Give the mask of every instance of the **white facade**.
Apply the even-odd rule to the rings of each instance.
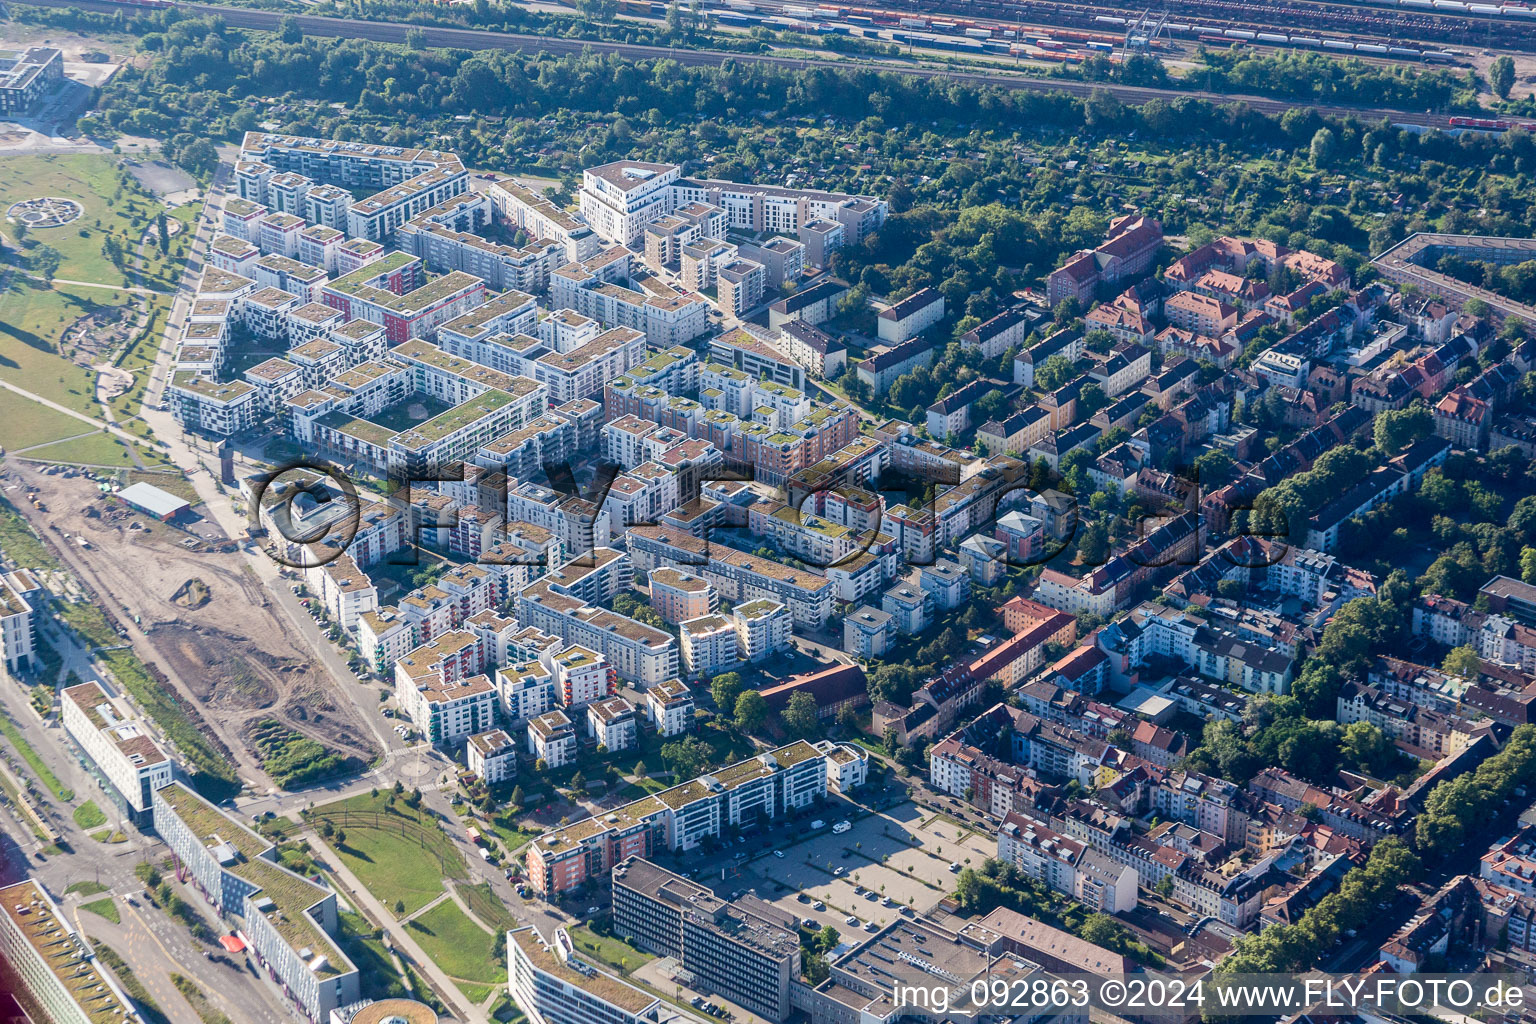
[[[97,682],[88,682],[65,689],[61,695],[62,722],[69,736],[89,760],[94,774],[104,783],[115,804],[139,824],[147,822],[151,809],[153,792],[172,781],[173,765],[124,702],[113,700]]]

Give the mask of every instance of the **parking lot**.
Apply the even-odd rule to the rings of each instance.
[[[756,853],[734,874],[727,869],[723,878],[699,878],[727,897],[746,889],[798,918],[833,927],[845,936],[872,923],[877,928],[900,916],[903,906],[920,913],[929,909],[954,890],[956,872],[950,865],[976,867],[995,853],[995,839],[962,827],[908,801],[879,813],[850,818],[850,830],[834,835],[835,819],[827,817],[823,828],[811,832],[808,822],[798,823],[807,830],[804,838],[776,850]]]

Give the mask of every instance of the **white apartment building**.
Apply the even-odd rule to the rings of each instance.
[[[574,727],[568,716],[562,710],[556,709],[529,720],[526,730],[529,754],[539,760],[543,760],[548,768],[553,769],[564,766],[575,759],[577,751],[577,741]]]
[[[685,621],[679,624],[683,664],[690,676],[703,679],[732,668],[740,662],[737,632],[733,622],[719,615],[709,615]]]
[[[530,659],[505,666],[496,671],[495,682],[503,720],[513,725],[519,725],[560,705],[553,672],[537,659]]]
[[[690,730],[694,720],[695,701],[691,690],[681,679],[670,679],[652,686],[646,692],[647,717],[660,736],[667,737],[683,734]]]
[[[41,586],[29,592],[23,589],[31,579],[30,573],[0,576],[0,640],[3,644],[4,666],[7,673],[14,674],[24,669],[30,669],[34,650],[34,610],[26,593],[42,594]]]
[[[759,599],[738,604],[732,611],[732,622],[737,635],[736,653],[742,662],[753,663],[767,659],[790,644],[792,637],[792,619],[786,606],[781,603],[766,599]]]
[[[466,765],[469,771],[477,776],[488,785],[495,785],[512,779],[516,776],[517,745],[503,729],[495,729],[469,736],[466,747]]]
[[[586,712],[587,733],[589,737],[612,753],[630,749],[636,746],[638,739],[638,715],[634,705],[623,697],[613,696],[588,705]]]
[[[101,784],[114,805],[137,825],[147,825],[152,817],[152,793],[172,781],[173,765],[126,703],[111,698],[98,682],[87,682],[63,690],[61,696],[62,722],[67,734],[84,758],[86,767]]]

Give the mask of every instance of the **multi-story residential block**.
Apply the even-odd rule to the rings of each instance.
[[[774,562],[702,540],[674,527],[639,525],[631,528],[629,541],[636,566],[646,570],[665,564],[690,566],[712,584],[722,596],[734,602],[765,598],[787,605],[797,628],[818,629],[831,615],[833,587],[825,576]]]
[[[514,778],[516,774],[517,746],[509,734],[500,728],[469,736],[466,748],[466,763],[468,770],[488,785],[495,785]]]
[[[396,345],[413,338],[433,338],[439,326],[474,309],[485,301],[486,285],[480,278],[458,271],[447,273],[429,282],[425,281],[422,261],[406,252],[395,252],[325,285],[321,294],[325,303],[340,311],[349,319],[362,319],[381,325],[390,343]]]
[[[675,624],[712,613],[718,605],[718,596],[708,582],[701,577],[683,570],[663,565],[649,574],[651,607],[669,623]]]
[[[556,709],[530,719],[526,729],[529,754],[544,762],[547,767],[553,769],[559,768],[575,760],[577,749],[576,731],[569,717],[562,710]]]
[[[872,659],[880,657],[894,640],[896,630],[894,618],[890,613],[868,605],[864,605],[845,615],[843,621],[843,651],[862,659]]]
[[[556,653],[549,654],[541,659],[553,674],[558,696],[563,706],[575,710],[616,692],[616,680],[601,654],[577,645],[571,645]]]
[[[917,336],[943,319],[945,312],[944,296],[933,288],[924,288],[882,310],[877,317],[877,330],[880,340],[891,345],[899,345]]]
[[[559,706],[559,694],[554,679],[554,673],[536,657],[504,666],[496,670],[495,683],[503,719],[509,723],[517,725],[543,714]]]
[[[149,826],[152,820],[152,793],[173,781],[173,764],[124,701],[114,699],[95,681],[66,688],[61,694],[61,720],[67,734],[83,757],[87,768],[98,781],[116,807],[138,826]]]
[[[1135,870],[1084,843],[1057,832],[1044,822],[1019,812],[1009,812],[997,834],[997,859],[1015,865],[1027,876],[1055,891],[1072,897],[1096,912],[1114,914],[1134,910],[1138,903],[1138,876]]]
[[[457,630],[435,636],[395,663],[396,701],[401,710],[431,743],[445,745],[452,744],[472,734],[489,730],[494,725],[497,692],[484,672],[483,642],[473,632]]]
[[[692,678],[705,679],[734,667],[740,662],[737,631],[732,621],[719,615],[708,615],[681,622],[679,626],[683,665]]]
[[[614,696],[589,704],[586,709],[586,723],[587,735],[611,753],[632,749],[637,743],[639,718],[635,706],[624,697]]]
[[[11,675],[31,668],[35,650],[35,631],[33,598],[43,600],[46,593],[28,571],[0,575],[0,644],[4,670]]]
[[[524,859],[533,888],[547,894],[567,893],[591,879],[605,878],[614,866],[632,856],[652,856],[664,849],[682,853],[694,849],[707,837],[717,837],[730,827],[756,823],[760,815],[773,819],[806,807],[827,792],[826,754],[804,741],[797,741],[610,811],[600,819],[593,818],[546,833],[529,844]]]
[[[737,636],[736,653],[740,660],[749,664],[764,661],[788,646],[792,638],[792,619],[785,604],[768,599],[757,599],[737,604],[730,615]]]
[[[778,347],[811,372],[827,379],[834,379],[841,376],[846,367],[846,346],[806,319],[793,319],[784,322],[779,328]]]
[[[155,829],[173,853],[179,871],[196,887],[223,918],[237,925],[257,963],[266,969],[307,1019],[317,1022],[327,1019],[331,1011],[359,1000],[360,974],[333,938],[338,929],[336,893],[279,865],[274,845],[179,783],[172,783],[154,792],[153,805]]]
[[[648,719],[659,735],[669,737],[685,733],[691,729],[695,712],[695,704],[692,690],[680,679],[671,679],[654,685],[646,691],[646,707]]]
[[[1141,216],[1125,215],[1112,222],[1106,241],[1093,250],[1081,250],[1047,278],[1047,300],[1052,308],[1064,300],[1073,299],[1083,307],[1089,306],[1100,285],[1113,286],[1130,277],[1146,273],[1164,241],[1160,222]]]

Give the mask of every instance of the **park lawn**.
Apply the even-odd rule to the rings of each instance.
[[[8,289],[0,293],[0,370],[10,384],[98,420],[101,413],[94,400],[94,374],[59,355],[58,342],[67,327],[83,316],[105,307],[120,306],[129,299],[125,292],[57,284],[51,288],[38,282],[15,278]],[[72,435],[90,427],[80,423],[69,431]]]
[[[128,251],[161,206],[130,179],[129,187],[120,186],[120,173],[114,166],[115,158],[104,154],[48,154],[11,156],[5,158],[5,174],[0,177],[0,208],[20,200],[44,196],[62,197],[80,202],[84,210],[83,216],[65,226],[29,231],[26,242],[52,246],[64,257],[56,277],[112,285],[122,285],[125,277],[101,254],[106,231],[120,234]],[[121,196],[114,202],[113,195],[121,190]]]
[[[118,469],[135,465],[125,442],[109,434],[97,432],[89,435],[61,441],[29,449],[24,454],[25,458],[38,461],[62,463]],[[148,463],[158,462],[158,453],[141,449],[141,457]],[[4,435],[4,426],[0,423],[0,436]]]
[[[91,424],[7,390],[0,390],[0,444],[10,453],[43,445],[49,445],[62,439],[89,434],[95,430]]]
[[[579,952],[587,953],[618,971],[627,974],[655,958],[653,955],[640,951],[616,938],[598,935],[585,925],[568,928],[568,933]]]
[[[486,1002],[496,990],[496,986],[462,983],[458,986],[464,995],[474,1006],[479,1006]]]
[[[494,931],[507,931],[516,929],[519,925],[515,917],[495,893],[489,883],[482,883],[475,885],[460,885],[456,887],[458,894],[478,920]]]
[[[72,815],[74,822],[83,830],[89,830],[97,828],[107,823],[107,816],[95,802],[88,800],[75,809]]]
[[[121,918],[119,910],[114,900],[109,897],[80,905],[80,910],[92,913],[111,921],[116,924],[121,924]]]
[[[315,809],[310,818],[314,824],[327,819],[346,833],[346,844],[330,843],[351,871],[393,913],[397,901],[403,904],[402,918],[420,909],[444,891],[443,877],[462,878],[468,876],[463,860],[437,819],[429,813],[411,810],[401,797],[396,799],[395,812],[386,810],[386,792],[376,797],[364,794]]]
[[[506,974],[494,953],[496,937],[480,928],[451,900],[446,900],[406,925],[424,952],[448,975],[457,980],[493,985],[505,980]]]

